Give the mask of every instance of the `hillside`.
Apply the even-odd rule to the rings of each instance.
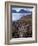
[[[21,36],[22,34],[23,36],[22,37],[32,37],[32,15],[26,15],[28,16],[23,16],[18,20],[13,22],[12,31],[12,37],[15,38],[21,38]],[[20,31],[21,33],[20,35]],[[21,30],[21,29],[22,29],[23,30]]]
[[[21,22],[22,23],[27,23],[31,24],[32,22],[32,15],[28,15],[26,16],[22,16],[17,22],[17,23]]]

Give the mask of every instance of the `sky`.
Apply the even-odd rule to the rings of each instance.
[[[25,16],[32,13],[13,13],[12,14],[12,21],[16,21],[19,20],[24,14]],[[32,8],[12,8],[12,10],[16,10],[18,12],[22,9],[24,9],[24,10],[32,12]]]

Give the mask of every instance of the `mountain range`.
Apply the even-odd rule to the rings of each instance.
[[[27,10],[21,9],[21,10],[17,12],[16,10],[13,10],[10,12],[15,13],[32,13],[32,12]]]

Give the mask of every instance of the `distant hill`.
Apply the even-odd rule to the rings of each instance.
[[[16,10],[12,10],[13,13],[31,13],[31,11],[26,10],[22,9],[18,12]]]
[[[32,12],[22,9],[18,12],[21,13],[30,13]]]
[[[16,13],[17,11],[16,10],[12,10],[11,12]]]
[[[30,15],[26,15],[28,16],[24,16],[19,19],[21,20],[25,20],[23,19],[27,20],[25,19],[31,19],[33,17]]]
[[[18,23],[20,22],[23,23],[21,22],[30,23],[31,25],[32,21],[32,15],[28,15],[27,16],[23,16],[16,22]]]

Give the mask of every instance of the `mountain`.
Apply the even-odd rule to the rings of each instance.
[[[28,16],[23,16],[19,19],[23,20],[21,19],[25,19],[29,18],[29,19],[33,17],[30,15],[26,15]]]
[[[24,23],[22,22],[26,23],[30,23],[31,25],[32,21],[32,15],[28,15],[26,16],[22,16],[17,22],[17,23],[21,23],[19,22]]]
[[[17,13],[17,11],[15,10],[10,11],[13,13]]]
[[[18,12],[21,13],[30,13],[32,12],[22,9]]]
[[[31,13],[31,11],[26,10],[22,9],[18,12],[16,10],[12,10],[13,13]]]

